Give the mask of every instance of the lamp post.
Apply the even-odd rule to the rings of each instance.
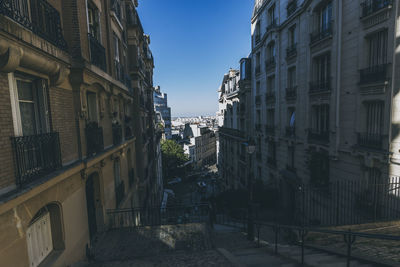
[[[247,227],[247,236],[248,240],[254,240],[254,227],[252,206],[253,204],[253,178],[251,172],[252,164],[251,159],[252,161],[252,155],[255,151],[256,148],[253,140],[250,138],[248,142],[248,143],[243,144],[246,146],[246,151],[248,155],[248,185],[247,183],[248,189],[248,206]]]

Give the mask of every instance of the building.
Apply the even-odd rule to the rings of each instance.
[[[207,127],[202,127],[196,124],[186,124],[183,134],[184,150],[187,155],[191,158],[192,162],[192,166],[197,169],[207,165],[216,164],[216,142],[215,133]]]
[[[297,0],[286,1],[256,0],[252,20],[252,134],[256,140],[258,150],[254,167],[255,176],[264,181],[281,185],[282,194],[288,196],[302,183],[318,186],[323,186],[338,180],[353,180],[362,182],[367,187],[387,183],[390,177],[399,175],[399,139],[397,123],[400,115],[397,98],[399,79],[395,74],[399,67],[398,56],[395,46],[399,33],[397,23],[398,2],[377,0],[369,1],[343,1]]]
[[[3,266],[67,266],[86,257],[87,250],[96,234],[107,229],[107,210],[154,204],[160,200],[160,177],[155,174],[160,135],[154,130],[154,120],[152,76],[153,60],[149,47],[150,39],[144,34],[136,11],[137,1],[78,0],[74,1],[34,0],[0,1],[0,91],[2,103],[0,141],[2,145],[0,176],[0,222],[1,226],[0,245],[0,255]]]
[[[171,127],[171,109],[168,105],[167,100],[167,94],[162,92],[161,93],[160,86],[156,86],[158,87],[155,87],[154,96],[154,103],[155,109],[156,111],[161,113],[162,118],[164,122],[164,124],[165,138],[168,140],[172,138]]]
[[[241,59],[241,70],[230,69],[228,73],[224,75],[221,86],[218,91],[219,95],[219,110],[217,114],[219,127],[217,134],[217,150],[218,168],[219,174],[227,189],[237,189],[241,187],[246,187],[249,174],[247,165],[248,159],[245,145],[249,139],[248,133],[251,126],[250,120],[251,82],[251,63],[250,59]]]

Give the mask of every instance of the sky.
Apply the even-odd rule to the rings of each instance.
[[[139,0],[138,11],[145,33],[150,35],[151,42],[150,47],[153,54],[155,66],[153,80],[154,85],[160,85],[162,91],[168,94],[168,104],[171,108],[172,116],[186,116],[215,115],[218,109],[218,96],[217,91],[222,82],[223,76],[231,68],[239,69],[239,59],[248,56],[251,50],[250,42],[251,18],[254,0]]]

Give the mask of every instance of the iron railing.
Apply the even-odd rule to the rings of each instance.
[[[240,138],[245,138],[246,136],[245,132],[242,131],[237,129],[230,128],[224,127],[220,127],[219,130],[220,133],[223,134],[227,135],[236,136]]]
[[[277,19],[275,18],[271,21],[270,22],[268,26],[267,25],[266,31],[268,32],[278,27],[277,23]]]
[[[287,8],[287,17],[291,16],[296,10],[297,8],[297,0],[291,0],[287,5],[286,10]]]
[[[327,80],[322,80],[318,81],[310,82],[310,86],[309,91],[310,94],[326,92],[330,92],[331,88],[331,84],[330,79],[325,79]]]
[[[118,207],[121,203],[123,200],[125,196],[125,188],[124,181],[122,181],[118,184],[120,185],[117,185],[115,189],[116,197],[116,206]]]
[[[333,24],[331,20],[328,24],[314,32],[310,34],[310,44],[314,44],[314,43],[329,37],[332,36],[333,32]]]
[[[295,127],[293,126],[287,126],[286,129],[286,137],[292,138],[295,137]]]
[[[325,143],[329,142],[329,131],[320,131],[312,129],[309,129],[308,134],[308,142],[318,142]]]
[[[89,33],[88,35],[90,51],[90,59],[92,64],[98,67],[104,71],[106,71],[106,58],[105,49],[97,39],[96,37]]]
[[[297,95],[297,86],[294,86],[286,88],[286,100],[289,100],[296,99]]]
[[[108,229],[127,228],[134,228],[148,226],[170,225],[190,223],[206,223],[210,222],[210,211],[208,203],[198,203],[200,204],[169,206],[159,206],[141,207],[126,209],[107,210]]]
[[[119,124],[112,124],[112,128],[113,144],[114,146],[117,145],[121,144],[122,140],[122,126]]]
[[[365,0],[365,1],[361,3],[362,14],[361,17],[363,17],[367,16],[392,5],[392,0]]]
[[[382,150],[382,146],[383,142],[382,143],[383,137],[384,136],[380,134],[362,133],[357,133],[357,145],[361,147],[364,147],[378,150]]]
[[[58,132],[53,132],[49,133],[15,137],[11,137],[11,140],[14,153],[15,168],[17,183],[18,187],[22,187],[37,179],[54,171],[62,167],[61,154],[59,136]]]
[[[387,74],[388,64],[383,64],[379,65],[373,66],[360,70],[360,84],[364,84],[378,82],[383,82],[387,80]]]
[[[104,150],[103,135],[103,128],[98,126],[97,122],[91,122],[86,125],[85,133],[86,132],[87,153],[88,157],[92,156]]]
[[[45,0],[32,0],[28,2],[28,0],[21,0],[17,1],[13,0],[0,0],[0,14],[7,16],[33,32],[54,45],[64,50],[67,50],[67,44],[63,36],[60,14],[57,9],[56,9]]]
[[[297,43],[295,43],[286,48],[286,57],[289,58],[295,57],[297,54]]]

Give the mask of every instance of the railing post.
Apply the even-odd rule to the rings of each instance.
[[[355,241],[356,237],[351,233],[351,229],[349,229],[348,233],[345,233],[344,236],[344,240],[347,245],[347,267],[350,267],[351,256],[351,252],[352,246]]]

